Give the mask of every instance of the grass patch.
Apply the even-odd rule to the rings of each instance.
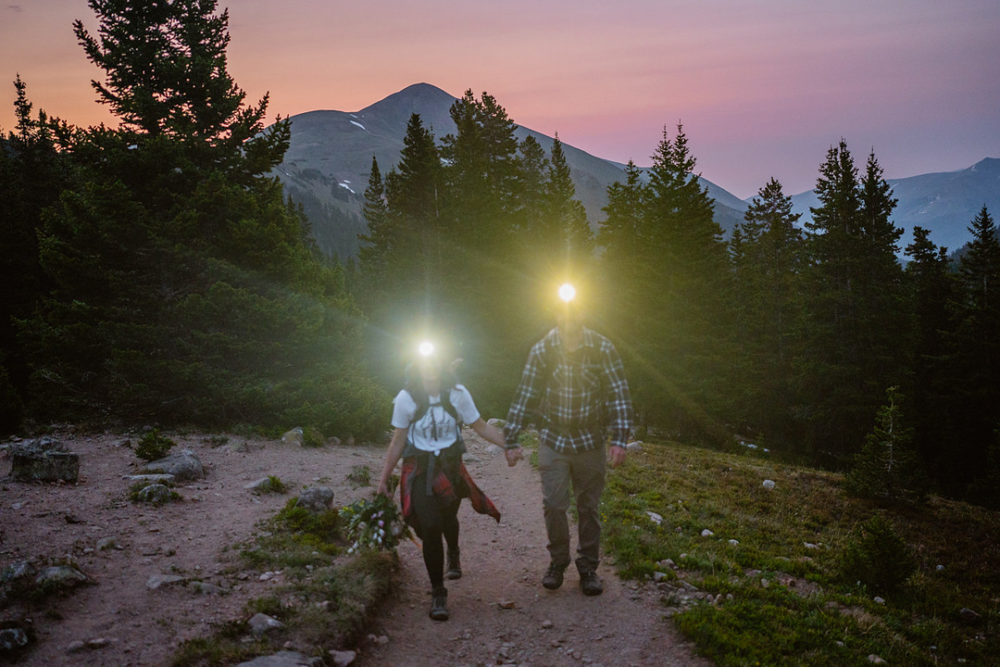
[[[326,656],[329,650],[355,646],[380,603],[394,589],[398,563],[395,552],[363,552],[354,557],[344,554],[344,540],[340,533],[339,507],[315,514],[297,506],[293,498],[272,518],[260,524],[258,537],[239,551],[243,563],[260,569],[281,570],[283,583],[274,586],[270,595],[248,601],[240,619],[219,626],[213,636],[186,641],[180,646],[173,659],[173,665],[209,664],[214,665],[235,664],[257,656],[276,653],[290,640],[301,652],[315,656]],[[254,638],[247,621],[259,612],[282,621],[284,627]]]
[[[371,475],[371,471],[367,465],[357,465],[352,467],[351,472],[347,474],[347,479],[355,488],[360,487],[366,487],[371,486],[372,482]]]
[[[679,628],[697,644],[699,652],[722,664],[865,664],[872,653],[894,664],[987,663],[1000,652],[1000,542],[1000,515],[981,508],[932,497],[925,506],[885,508],[844,493],[842,476],[765,460],[675,444],[645,442],[645,450],[631,455],[626,465],[609,472],[602,508],[606,549],[613,554],[620,576],[642,580],[656,578]],[[878,568],[888,557],[894,561],[888,570]],[[767,478],[776,482],[770,491],[761,484]],[[849,576],[864,564],[864,576]],[[900,554],[913,558],[901,566]],[[964,607],[977,615],[959,614]]]
[[[160,434],[159,430],[155,429],[144,434],[135,447],[134,451],[139,458],[148,461],[152,461],[161,459],[167,456],[169,452],[176,444],[173,440]]]

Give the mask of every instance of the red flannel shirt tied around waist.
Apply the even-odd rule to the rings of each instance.
[[[601,445],[608,431],[610,445],[624,447],[633,428],[633,409],[628,385],[620,357],[614,346],[607,338],[584,327],[581,347],[570,353],[565,351],[557,328],[553,329],[532,347],[504,428],[506,441],[513,446],[523,426],[534,418],[540,428],[541,443],[561,453],[574,453],[592,450]]]

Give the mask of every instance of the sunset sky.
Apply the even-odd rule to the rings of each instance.
[[[827,149],[843,136],[860,164],[873,147],[889,178],[966,168],[984,157],[1000,157],[1000,3],[996,0],[744,0],[558,0],[447,0],[346,2],[326,0],[229,0],[231,41],[228,68],[252,102],[270,90],[270,114],[292,115],[316,109],[356,111],[415,82],[431,83],[458,97],[467,89],[493,94],[516,122],[604,158],[646,165],[664,129],[682,121],[702,175],[742,198],[751,196],[773,175],[791,194],[812,188]],[[35,108],[82,126],[111,120],[88,83],[102,74],[86,59],[73,34],[71,22],[78,17],[94,32],[97,23],[84,0],[0,0],[0,75],[7,86],[0,112],[0,130],[13,129],[14,76],[20,72]]]

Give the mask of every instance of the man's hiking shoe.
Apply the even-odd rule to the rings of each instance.
[[[549,566],[545,574],[542,579],[542,584],[546,589],[553,590],[560,588],[563,582],[563,578],[565,567],[552,563]]]
[[[600,595],[603,591],[603,586],[595,571],[590,570],[580,572],[580,585],[583,593],[588,596],[593,596]]]
[[[462,572],[459,555],[459,551],[451,552],[449,551],[447,555],[447,560],[448,566],[445,575],[445,579],[454,580],[461,578]]]
[[[429,615],[431,619],[439,621],[445,621],[449,619],[449,613],[447,607],[447,591],[443,586],[432,590],[432,600]]]

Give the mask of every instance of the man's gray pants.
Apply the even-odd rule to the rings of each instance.
[[[570,503],[570,485],[575,496],[578,515],[578,543],[576,564],[579,571],[595,571],[599,562],[599,547],[601,530],[600,517],[600,500],[605,481],[606,454],[603,445],[593,450],[576,453],[558,453],[545,444],[539,447],[539,466],[542,484],[544,517],[546,526],[551,563],[564,568],[570,564],[570,540],[567,513]]]

